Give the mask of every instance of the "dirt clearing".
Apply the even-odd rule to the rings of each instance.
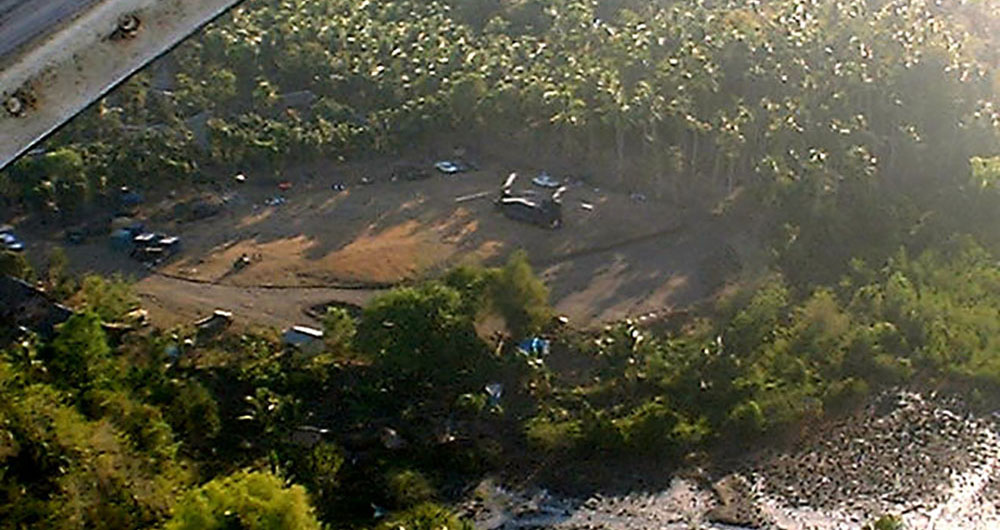
[[[703,264],[740,235],[708,215],[681,211],[665,202],[627,193],[599,189],[580,180],[571,181],[563,198],[563,227],[553,230],[507,219],[492,204],[506,175],[513,169],[521,174],[514,190],[544,197],[553,191],[531,185],[538,169],[497,163],[453,176],[434,172],[430,178],[414,181],[391,177],[397,161],[305,167],[283,177],[291,186],[280,190],[274,176],[247,172],[247,181],[213,193],[224,205],[219,215],[192,222],[177,221],[172,212],[180,197],[144,205],[148,229],[181,236],[182,252],[153,271],[139,266],[97,236],[86,244],[67,248],[71,261],[79,271],[118,272],[138,279],[136,288],[157,324],[176,324],[221,308],[234,311],[240,321],[280,326],[312,321],[302,310],[313,304],[333,300],[363,304],[380,289],[433,276],[454,265],[464,263],[499,264],[514,250],[524,249],[552,291],[552,301],[558,311],[584,326],[646,312],[686,305],[707,295],[713,285],[702,275]],[[248,265],[237,269],[233,264],[245,256]],[[456,198],[479,194],[479,198],[458,202]]]

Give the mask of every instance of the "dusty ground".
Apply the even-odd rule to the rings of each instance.
[[[707,295],[711,287],[701,273],[702,265],[723,247],[749,235],[745,230],[734,230],[705,214],[683,211],[654,199],[636,200],[627,193],[602,190],[581,182],[571,187],[564,197],[564,227],[553,231],[509,220],[495,210],[491,202],[503,178],[513,169],[522,175],[515,188],[550,193],[529,183],[539,169],[487,163],[479,170],[451,177],[435,173],[429,179],[412,182],[390,178],[398,159],[355,164],[302,167],[284,176],[294,187],[280,192],[273,175],[248,173],[246,183],[233,182],[213,196],[227,199],[221,215],[199,221],[178,222],[169,214],[180,196],[144,205],[148,229],[182,236],[184,252],[153,271],[147,270],[112,250],[102,237],[67,249],[72,264],[81,271],[118,272],[138,279],[136,288],[158,325],[185,323],[218,307],[235,311],[239,322],[280,326],[309,322],[303,308],[332,299],[361,304],[383,287],[430,276],[458,263],[500,264],[511,251],[523,247],[551,290],[555,308],[582,327],[643,312],[686,305]],[[37,255],[57,239],[39,243],[44,234],[26,234]],[[234,272],[232,263],[243,254],[253,257],[252,265]],[[490,196],[457,204],[455,198],[489,190]],[[277,195],[288,199],[283,205],[267,206],[264,201]],[[348,189],[337,192],[330,186],[342,182]],[[594,205],[592,210],[583,209],[582,202]]]

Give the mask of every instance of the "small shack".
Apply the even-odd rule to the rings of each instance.
[[[138,247],[143,248],[152,246],[157,243],[160,238],[157,234],[148,232],[137,235],[133,237],[133,243]]]
[[[324,335],[324,331],[304,326],[294,326],[284,332],[282,341],[286,346],[294,348],[305,353],[319,353],[322,349],[324,345],[323,339]]]
[[[162,247],[167,252],[172,254],[180,251],[180,247],[181,239],[177,236],[168,236],[160,239],[158,245]]]
[[[194,325],[196,327],[198,336],[203,338],[212,336],[220,333],[230,326],[233,320],[233,316],[232,312],[217,309],[209,316],[195,322]]]
[[[304,448],[311,449],[323,441],[325,436],[331,433],[329,429],[306,425],[302,425],[294,429],[289,436],[288,441],[291,443]]]

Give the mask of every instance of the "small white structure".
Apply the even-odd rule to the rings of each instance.
[[[330,431],[327,429],[307,425],[303,425],[294,429],[290,435],[288,440],[292,443],[301,447],[312,448],[319,444]]]
[[[193,324],[197,329],[198,334],[204,336],[217,334],[230,326],[233,320],[233,312],[216,309],[213,314],[197,321]]]
[[[323,339],[324,335],[324,331],[304,326],[294,326],[283,333],[283,343],[288,346],[298,349],[306,353],[317,353],[321,351],[324,345]]]

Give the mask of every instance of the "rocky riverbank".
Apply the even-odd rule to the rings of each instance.
[[[979,529],[1000,528],[997,506],[1000,501],[1000,444],[993,419],[968,415],[960,402],[905,392],[883,394],[857,415],[836,423],[791,450],[761,455],[728,473],[712,478],[674,478],[667,489],[656,492],[637,492],[621,495],[594,495],[585,499],[560,497],[540,488],[524,491],[510,491],[490,481],[483,482],[463,508],[479,529],[548,528],[579,529],[690,529],[776,528],[794,530],[825,530],[859,528],[885,514],[899,515],[911,528],[948,529]]]

